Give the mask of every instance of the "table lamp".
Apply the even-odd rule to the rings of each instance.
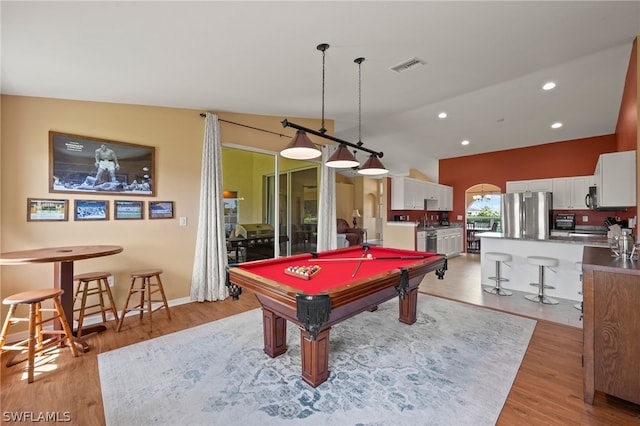
[[[357,228],[357,218],[361,216],[358,210],[359,209],[354,209],[352,214],[353,218],[353,227],[356,228]]]

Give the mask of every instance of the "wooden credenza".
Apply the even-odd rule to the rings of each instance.
[[[640,300],[640,262],[613,258],[609,248],[585,247],[583,257],[583,339],[584,401],[593,405],[595,390],[635,403],[640,404]]]

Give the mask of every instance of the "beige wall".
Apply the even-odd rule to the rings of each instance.
[[[124,252],[113,256],[79,261],[75,264],[75,273],[103,270],[113,272],[116,282],[114,293],[118,307],[123,305],[129,285],[128,274],[133,270],[152,266],[164,269],[163,280],[168,299],[177,299],[189,296],[197,223],[201,157],[204,121],[196,110],[9,96],[1,96],[0,185],[0,248],[2,252],[54,246],[97,244],[114,244],[124,246]],[[74,222],[72,214],[68,222],[26,222],[26,200],[30,197],[69,199],[71,207],[75,199],[108,199],[112,210],[113,200],[123,197],[87,194],[52,194],[48,192],[48,134],[50,130],[156,147],[156,183],[157,193],[155,197],[124,197],[132,200],[174,201],[176,218],[167,220],[115,221],[112,216],[108,221]],[[221,122],[222,142],[257,147],[263,150],[277,152],[288,143],[295,130],[282,128],[280,121],[284,118],[241,114],[218,113],[221,119],[237,122],[287,135],[282,137]],[[21,291],[52,286],[53,264],[0,266],[0,298]],[[311,128],[319,128],[319,120],[288,118],[297,124]],[[180,228],[178,219],[182,216],[188,217],[188,226]],[[326,126],[332,132],[334,123],[328,122]],[[258,214],[253,221],[262,221]]]

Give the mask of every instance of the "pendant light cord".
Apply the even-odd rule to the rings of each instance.
[[[361,63],[366,59],[361,57],[354,60],[354,62],[358,64],[358,145],[362,145],[361,136],[361,80]]]
[[[322,52],[322,100],[321,123],[321,129],[318,131],[322,134],[326,133],[327,129],[325,127],[325,51],[329,48],[329,44],[324,43],[317,46],[317,49]]]

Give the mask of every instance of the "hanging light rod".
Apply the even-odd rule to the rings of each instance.
[[[362,146],[362,141],[355,144],[332,136],[326,134],[315,130],[304,127],[288,121],[286,118],[281,123],[284,128],[289,127],[309,133],[314,135],[320,137],[342,144],[349,146],[353,148],[367,152],[378,157],[378,158],[382,158],[384,154],[383,152],[377,152]]]

